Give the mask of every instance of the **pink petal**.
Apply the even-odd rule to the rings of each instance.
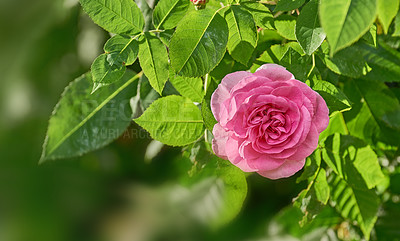
[[[233,136],[229,136],[226,145],[226,153],[228,157],[228,160],[234,165],[241,169],[242,171],[247,172],[252,172],[257,171],[256,169],[249,167],[247,162],[244,158],[240,156],[239,151],[239,147],[242,142],[243,141],[238,140],[234,137]]]
[[[276,169],[283,165],[285,161],[284,159],[277,159],[273,158],[267,154],[265,154],[260,156],[256,159],[250,160],[248,160],[248,165],[252,168],[261,171],[268,171]]]
[[[282,66],[275,64],[265,64],[261,66],[260,66],[254,74],[254,75],[266,77],[272,80],[273,81],[287,81],[295,78],[294,77],[293,74],[288,71]]]
[[[241,80],[253,74],[250,73],[245,71],[239,71],[226,75],[218,86],[218,87],[214,92],[211,98],[211,109],[217,121],[219,122],[221,115],[221,106],[224,101],[230,97],[230,92],[233,87]]]
[[[304,167],[305,161],[305,159],[298,161],[292,161],[288,160],[284,162],[281,166],[276,169],[268,171],[261,171],[257,173],[261,175],[270,179],[276,179],[289,177],[293,175]]]
[[[292,101],[296,103],[299,107],[303,105],[303,101],[304,97],[302,92],[301,89],[296,86],[282,86],[284,87],[279,87],[273,90],[271,94],[277,96],[285,97]]]
[[[313,118],[313,123],[314,123],[316,127],[318,132],[320,133],[327,128],[327,127],[329,123],[329,110],[325,101],[317,92],[316,96],[317,96],[316,110],[315,114]]]
[[[293,160],[298,160],[303,159],[307,157],[313,153],[313,152],[318,146],[319,133],[314,125],[311,125],[311,127],[306,139],[297,147],[297,151],[292,156],[288,157],[288,159]]]
[[[229,135],[228,132],[223,129],[219,123],[218,123],[214,125],[213,132],[214,138],[212,141],[212,148],[215,154],[221,158],[227,160],[228,158],[226,154],[225,147],[226,149],[226,143]]]

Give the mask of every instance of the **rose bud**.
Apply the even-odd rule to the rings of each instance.
[[[204,9],[209,0],[189,0],[196,6],[194,7],[198,10],[199,9]]]
[[[212,96],[211,101],[211,109],[218,123],[214,126],[212,148],[216,155],[231,162],[245,172],[256,172],[265,177],[272,179],[282,178],[291,176],[303,168],[307,156],[311,155],[318,145],[319,134],[327,127],[329,120],[329,111],[323,98],[304,83],[295,79],[293,75],[283,67],[275,64],[265,64],[254,73],[242,71],[231,73],[224,77]]]

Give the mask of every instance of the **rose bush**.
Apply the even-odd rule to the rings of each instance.
[[[283,67],[275,64],[265,64],[254,73],[242,71],[229,74],[225,76],[212,96],[211,101],[211,109],[218,123],[214,127],[213,131],[214,137],[212,145],[215,154],[222,158],[227,159],[242,170],[246,172],[256,172],[265,177],[272,179],[276,179],[290,176],[302,169],[305,163],[305,158],[311,154],[317,148],[319,135],[327,126],[329,121],[329,110],[323,98],[304,83],[295,79],[293,75]]]

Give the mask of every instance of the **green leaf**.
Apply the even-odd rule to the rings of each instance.
[[[289,40],[296,40],[295,30],[296,22],[296,18],[292,16],[288,15],[280,15],[275,19],[274,24],[279,35]]]
[[[142,111],[140,114],[145,110],[157,99],[161,97],[156,91],[152,88],[148,79],[145,75],[142,75],[139,80],[138,87],[138,93],[140,101],[139,102]],[[138,117],[138,114],[137,116],[134,117]]]
[[[372,69],[368,65],[366,61],[363,57],[363,53],[359,48],[355,47],[349,47],[339,51],[332,57],[326,54],[322,54],[318,55],[329,69],[338,74],[348,76],[353,78],[357,78],[368,73]]]
[[[304,167],[301,176],[296,179],[296,183],[301,183],[299,182],[303,181],[307,180],[309,183],[314,179],[318,172],[321,164],[321,151],[318,147],[310,156],[306,158],[306,162]]]
[[[354,175],[352,169],[354,169],[362,179],[365,186],[369,189],[376,187],[380,182],[384,181],[385,177],[381,170],[377,156],[370,146],[366,144],[361,140],[352,136],[336,134],[330,136],[325,140],[323,152],[323,159],[334,171],[337,175],[345,179],[352,178],[348,176]]]
[[[307,79],[307,75],[311,69],[312,67],[311,61],[311,57],[307,55],[303,56],[302,56],[297,52],[291,48],[288,49],[288,50],[282,58],[279,63],[295,76],[295,78],[299,80],[304,81]]]
[[[279,0],[279,2],[277,4],[275,10],[274,8],[274,12],[281,11],[290,11],[296,9],[297,9],[303,5],[305,1],[306,0]]]
[[[346,135],[350,134],[348,130],[342,113],[340,112],[334,112],[334,113],[330,115],[330,118],[328,127],[320,134],[319,138],[319,142],[323,142],[327,137],[335,133]]]
[[[400,36],[400,12],[398,12],[396,16],[394,21],[395,29],[392,36],[396,37]]]
[[[123,62],[114,63],[110,63],[110,61],[112,62],[108,56],[108,54],[103,54],[99,56],[98,56],[92,64],[91,68],[93,79],[93,84],[92,93],[93,93],[101,87],[105,86],[117,81],[124,75],[126,68],[122,63]]]
[[[311,223],[307,223],[303,226],[299,226],[299,220],[301,220],[304,215],[299,208],[294,206],[290,206],[285,208],[280,212],[273,218],[273,222],[269,230],[273,230],[274,238],[271,240],[294,241],[318,241],[322,240],[331,241],[337,241],[335,233],[330,227],[334,227],[340,224],[343,220],[334,209],[326,205]],[[288,237],[288,233],[289,234],[298,238]],[[268,233],[268,237],[270,237],[271,233]],[[324,234],[326,231],[328,235]],[[275,236],[278,234],[280,236]]]
[[[258,2],[252,2],[246,1],[248,2],[242,2],[241,1],[240,6],[252,14],[256,25],[262,28],[269,29],[273,29],[274,27],[274,23],[273,25],[274,20],[273,16],[268,7]]]
[[[331,173],[331,179],[328,184],[332,187],[331,200],[336,204],[335,207],[342,216],[356,222],[360,227],[366,239],[369,240],[371,231],[377,219],[377,213],[379,206],[379,199],[376,193],[372,190],[367,189],[365,185],[359,180],[359,176],[351,177],[347,180],[341,178],[333,173]]]
[[[379,42],[378,46],[379,47],[375,48],[366,44],[361,44],[357,45],[362,55],[372,69],[367,75],[366,78],[379,81],[386,82],[400,82],[400,53],[382,42]]]
[[[396,202],[390,200],[382,204],[381,212],[375,227],[376,233],[376,240],[393,241],[398,241],[399,239],[400,221],[399,223],[400,211],[400,205]]]
[[[201,110],[204,123],[207,129],[212,132],[214,126],[217,122],[211,110],[210,103],[212,94],[214,92],[218,85],[211,77],[209,80],[210,82],[208,86],[207,87],[207,91],[206,95],[203,100],[201,106]]]
[[[302,220],[300,221],[300,225],[303,226],[312,220],[321,212],[323,208],[327,203],[329,199],[330,194],[329,190],[330,190],[328,183],[327,184],[326,171],[321,167],[315,174],[313,178],[310,182],[307,188],[301,192],[295,200],[293,205],[297,207],[302,211],[304,215]]]
[[[399,8],[400,0],[378,0],[378,7],[377,5],[378,17],[379,19],[385,34],[387,34],[390,25],[392,21],[395,17],[398,12]]]
[[[123,65],[132,65],[135,61],[137,57],[139,49],[139,46],[138,41],[132,38],[127,37],[119,35],[115,35],[107,41],[104,47],[104,51],[109,55],[107,57],[110,64],[122,62],[126,64]]]
[[[171,39],[175,30],[173,29],[169,29],[171,30],[166,30],[162,32],[159,33],[159,37],[162,42],[167,46],[168,49],[169,47],[170,39]]]
[[[304,7],[301,11],[296,24],[296,28],[295,32],[297,40],[300,44],[306,54],[311,55],[321,44],[326,37],[325,33],[320,25],[318,15],[318,1],[313,0],[308,3]]]
[[[144,73],[147,77],[152,87],[161,95],[162,91],[167,80],[169,75],[168,71],[169,67],[168,60],[168,54],[166,49],[160,39],[153,34],[149,33],[145,33],[139,40],[140,45],[139,48],[139,61]]]
[[[191,161],[196,164],[197,163],[201,164],[200,169],[195,172],[191,171],[192,175],[189,180],[190,194],[192,199],[189,213],[196,215],[197,219],[208,225],[215,227],[219,227],[226,224],[234,218],[240,212],[247,194],[247,184],[244,172],[227,161],[217,157],[203,148],[199,149],[195,146],[191,151]]]
[[[335,86],[329,82],[321,80],[317,78],[313,78],[311,82],[311,88],[316,91],[323,97],[326,102],[328,107],[331,114],[336,111],[341,111],[339,112],[347,111],[351,109],[351,104],[349,100],[345,94],[339,89]]]
[[[181,95],[195,102],[201,103],[203,99],[205,94],[203,86],[203,82],[201,78],[193,78],[176,75],[170,73],[170,79],[169,79],[172,84]]]
[[[208,73],[220,62],[223,57],[225,52],[229,34],[227,23],[219,13],[207,9],[196,11],[191,12],[184,17],[178,25],[175,33],[171,39],[170,44],[170,54],[171,64],[174,70],[177,74],[189,77],[200,77]]]
[[[377,27],[374,23],[369,30],[362,38],[367,43],[375,47],[376,47],[377,41]]]
[[[301,47],[298,42],[289,42],[283,45],[279,44],[273,45],[264,52],[262,53],[260,57],[256,59],[250,70],[252,71],[250,72],[255,72],[260,66],[266,63],[278,63],[287,52],[290,48],[291,48],[301,55],[305,55]]]
[[[332,56],[338,51],[352,44],[362,37],[369,29],[373,23],[376,17],[377,0],[321,0],[319,9],[319,13],[321,24],[327,36],[328,41],[331,48],[331,54]]]
[[[225,20],[227,21],[229,30],[229,37],[227,47],[230,54],[235,60],[245,65],[249,62],[254,50],[257,45],[257,39],[258,39],[256,26],[254,21],[252,15],[245,10],[244,10],[239,6],[232,5],[225,13]]]
[[[351,80],[346,83],[344,87],[345,92],[352,102],[352,111],[343,112],[350,134],[366,141],[369,143],[373,143],[378,140],[390,144],[397,145],[399,142],[399,133],[398,126],[399,120],[393,120],[387,116],[399,114],[400,112],[400,105],[397,99],[385,84],[379,82],[362,79],[364,80]]]
[[[190,3],[190,1],[182,0],[160,0],[156,6],[154,10],[153,17],[153,22],[156,29],[171,29],[175,27],[182,18],[183,18],[187,11]]]
[[[376,221],[379,204],[379,200],[375,191],[370,189],[374,187],[385,178],[381,170],[376,155],[372,149],[360,140],[351,136],[343,136],[338,133],[327,138],[323,152],[323,160],[335,171],[330,174],[329,183],[332,188],[331,199],[334,203],[335,207],[341,214],[344,218],[348,218],[358,223],[366,239],[369,239],[370,233]]]
[[[131,122],[132,111],[129,105],[129,99],[136,94],[136,85],[132,83],[141,75],[134,75],[132,71],[127,71],[125,75],[119,80],[105,88],[101,89],[90,95],[92,81],[90,72],[78,78],[69,85],[64,91],[59,102],[56,106],[50,119],[47,133],[40,162],[56,159],[63,158],[75,157],[100,148],[108,144],[121,135]]]
[[[91,17],[94,22],[109,32],[119,34],[135,35],[143,31],[144,25],[144,19],[142,14],[140,10],[136,4],[133,0],[79,0],[85,12]]]
[[[166,97],[160,98],[153,102],[140,117],[134,120],[138,124],[150,133],[153,138],[165,144],[175,146],[183,146],[191,143],[195,141],[203,134],[204,128],[201,113],[198,107],[190,100],[180,96],[171,95]]]

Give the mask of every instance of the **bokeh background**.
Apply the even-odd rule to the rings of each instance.
[[[102,51],[102,46],[109,37],[107,33],[93,23],[84,13],[76,0],[0,0],[0,182],[0,241],[91,241],[194,240],[265,240],[281,232],[273,220],[305,186],[295,182],[295,177],[278,181],[271,181],[254,174],[248,177],[249,193],[242,211],[232,222],[216,230],[195,222],[187,222],[183,215],[174,213],[174,208],[165,203],[165,197],[179,191],[179,177],[187,171],[187,163],[181,161],[182,149],[162,146],[153,143],[153,155],[146,155],[147,146],[151,141],[146,133],[133,123],[126,134],[109,146],[78,158],[62,160],[38,165],[49,117],[65,86],[75,78],[88,71],[92,62]],[[212,208],[205,204],[200,208]],[[284,240],[281,236],[275,240]]]

